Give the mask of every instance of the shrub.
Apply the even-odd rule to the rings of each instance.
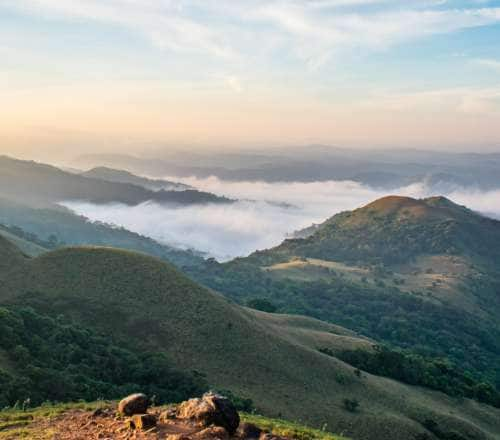
[[[350,399],[346,398],[344,399],[343,400],[343,405],[346,410],[350,412],[356,412],[359,407],[360,404],[359,403],[356,399]]]
[[[248,301],[247,304],[248,307],[261,311],[270,313],[274,313],[277,311],[277,307],[271,302],[268,300],[264,298],[257,298]]]

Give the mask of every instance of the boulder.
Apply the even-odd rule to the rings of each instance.
[[[130,395],[119,402],[118,408],[118,412],[122,415],[131,416],[135,414],[143,414],[147,413],[150,402],[146,395],[140,393]]]
[[[149,414],[134,414],[129,421],[129,426],[131,429],[142,430],[148,430],[156,427],[157,423],[157,419],[155,415]]]
[[[226,429],[229,434],[233,435],[238,427],[240,420],[239,415],[231,401],[225,397],[212,393],[207,393],[201,398],[191,399],[180,404],[177,410],[177,417],[183,419],[188,419],[196,423],[200,426],[207,427],[211,425],[221,426]]]
[[[242,439],[259,439],[262,433],[262,431],[260,428],[253,424],[244,422],[239,425],[237,432],[237,436]]]

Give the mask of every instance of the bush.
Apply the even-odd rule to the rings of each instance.
[[[343,405],[346,410],[350,412],[356,412],[359,407],[360,404],[359,403],[356,399],[350,399],[346,398],[344,399],[343,400]]]
[[[266,299],[262,298],[257,298],[248,301],[247,304],[248,307],[261,311],[271,313],[275,313],[277,310],[277,308],[273,303]]]
[[[215,390],[216,393],[226,397],[231,401],[237,410],[242,412],[251,413],[255,411],[255,407],[253,402],[251,399],[238,396],[229,390]]]

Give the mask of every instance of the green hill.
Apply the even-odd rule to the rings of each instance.
[[[401,197],[386,197],[354,211],[341,213],[320,224],[308,238],[285,240],[281,245],[223,264],[210,261],[202,268],[190,271],[191,276],[203,284],[215,289],[243,304],[264,298],[281,312],[304,314],[341,325],[393,346],[431,357],[447,358],[476,379],[489,382],[500,391],[500,279],[500,222],[482,216],[441,197],[418,200]]]
[[[500,256],[500,221],[488,218],[455,204],[443,197],[435,197],[419,200],[404,197],[390,196],[378,200],[354,211],[341,213],[336,215],[317,227],[316,232],[304,239],[286,240],[283,244],[269,251],[257,252],[251,258],[266,262],[279,262],[286,261],[292,256],[297,256],[346,262],[356,264],[402,264],[410,262],[420,255],[463,255],[496,261]]]
[[[171,266],[154,258],[130,252],[105,248],[68,248],[47,253],[16,265],[4,280],[0,288],[1,303],[7,308],[31,306],[40,315],[64,320],[107,336],[116,343],[132,346],[139,350],[164,353],[167,359],[177,370],[191,372],[205,379],[210,386],[231,391],[238,396],[252,399],[258,411],[266,415],[304,422],[358,439],[374,439],[431,438],[452,438],[436,436],[436,431],[457,439],[495,439],[500,433],[500,410],[465,399],[452,398],[440,393],[401,384],[392,380],[364,373],[357,375],[353,367],[318,349],[327,348],[333,352],[346,347],[368,347],[370,342],[345,329],[303,317],[279,316],[243,308],[193,282]],[[352,402],[359,402],[359,408],[353,408]]]

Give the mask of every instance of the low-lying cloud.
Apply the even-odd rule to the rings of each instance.
[[[181,181],[203,190],[238,199],[236,203],[229,205],[197,205],[185,207],[172,207],[149,202],[133,207],[120,204],[97,205],[81,202],[64,202],[65,206],[90,219],[118,225],[168,244],[183,248],[190,248],[205,252],[221,261],[248,254],[258,249],[264,249],[277,245],[292,232],[322,221],[339,212],[354,209],[385,195],[394,194],[420,198],[437,194],[424,183],[419,183],[389,191],[375,189],[355,182],[343,181],[334,181],[303,183],[231,182],[212,177],[204,179],[192,178],[180,178],[169,176],[168,180]],[[457,188],[443,194],[458,203],[478,211],[500,218],[500,190],[482,192],[472,189]]]

